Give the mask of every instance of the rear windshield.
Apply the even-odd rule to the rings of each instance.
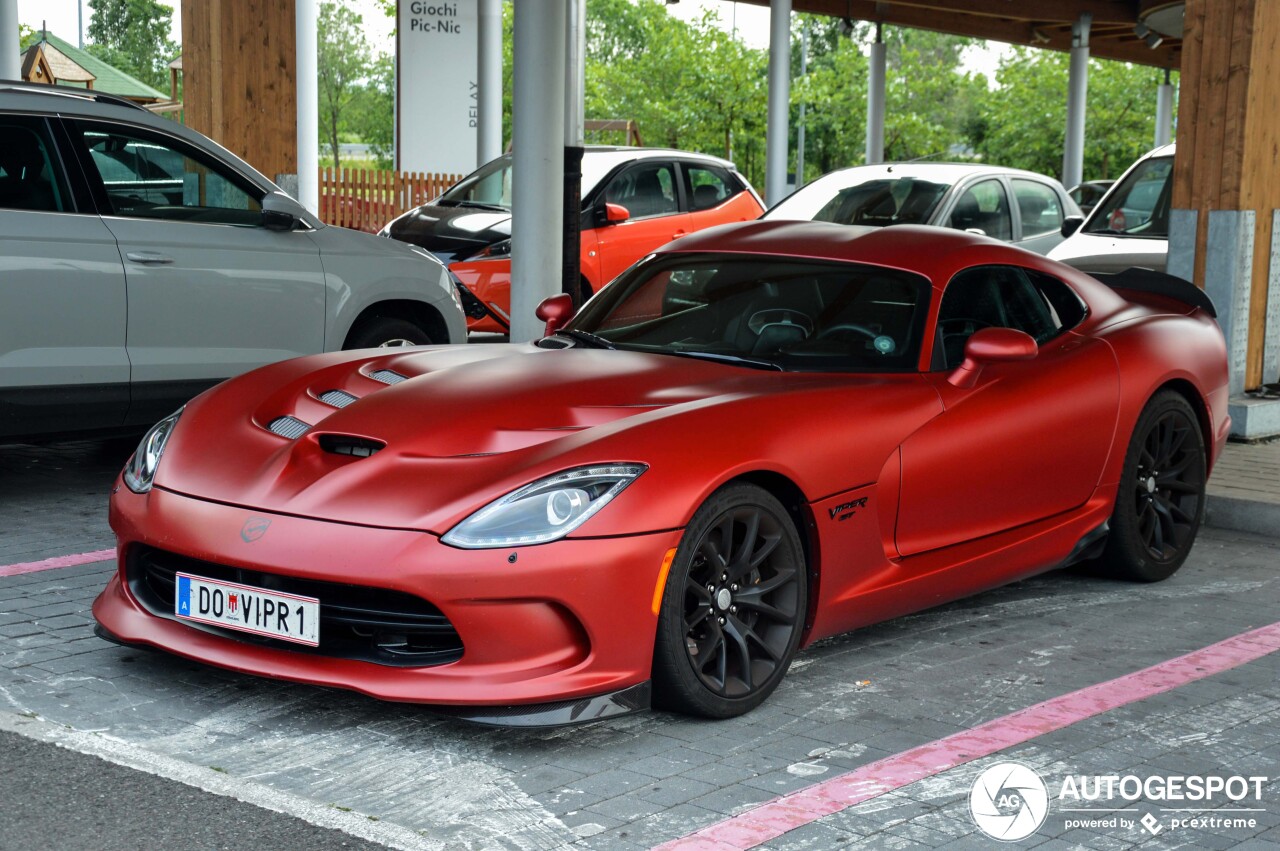
[[[1173,157],[1160,157],[1146,160],[1137,165],[1119,184],[1115,186],[1095,209],[1084,227],[1085,233],[1152,238],[1167,238],[1173,162]]]
[[[836,174],[808,185],[781,202],[767,214],[766,218],[822,221],[850,225],[880,226],[926,223],[950,185],[909,177],[867,180],[843,185]]]

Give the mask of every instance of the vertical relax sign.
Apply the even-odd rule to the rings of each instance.
[[[399,0],[397,20],[397,63],[396,88],[397,168],[401,170],[463,174],[475,170],[477,145],[477,0]]]

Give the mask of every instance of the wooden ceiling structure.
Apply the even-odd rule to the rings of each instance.
[[[792,0],[792,12],[814,13],[845,19],[936,31],[988,40],[1065,51],[1071,48],[1072,25],[1083,12],[1092,15],[1089,44],[1091,56],[1178,70],[1181,62],[1181,38],[1166,37],[1153,50],[1135,30],[1142,16],[1159,7],[1172,4],[1158,0]],[[769,7],[769,0],[741,0],[756,5]]]

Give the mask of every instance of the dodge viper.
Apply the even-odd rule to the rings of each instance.
[[[124,469],[110,503],[120,565],[93,607],[103,637],[257,675],[355,690],[384,699],[424,703],[475,721],[511,724],[565,724],[652,706],[705,717],[734,717],[760,704],[778,685],[799,649],[817,640],[1077,562],[1112,577],[1149,582],[1169,577],[1186,559],[1203,516],[1205,481],[1228,433],[1226,348],[1209,299],[1189,282],[1136,269],[1103,281],[1039,256],[977,235],[916,226],[877,229],[820,223],[754,222],[703,230],[649,255],[574,314],[566,295],[542,303],[548,335],[534,343],[328,353],[277,363],[222,383],[153,427]]]

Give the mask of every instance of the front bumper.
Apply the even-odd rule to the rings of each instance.
[[[505,706],[567,701],[626,689],[648,681],[657,619],[651,608],[663,555],[679,541],[680,531],[600,539],[568,539],[540,546],[494,550],[461,550],[443,545],[434,535],[414,531],[361,527],[250,510],[201,500],[158,489],[141,496],[120,487],[112,498],[110,520],[118,540],[118,571],[93,605],[93,614],[108,635],[124,643],[146,645],[228,669],[309,684],[345,688],[387,700],[458,706]],[[304,579],[377,587],[419,596],[439,608],[456,628],[464,648],[459,661],[427,667],[398,667],[253,644],[151,613],[129,591],[123,577],[132,547],[150,547],[218,564]],[[271,521],[261,538],[241,534],[250,519]]]

